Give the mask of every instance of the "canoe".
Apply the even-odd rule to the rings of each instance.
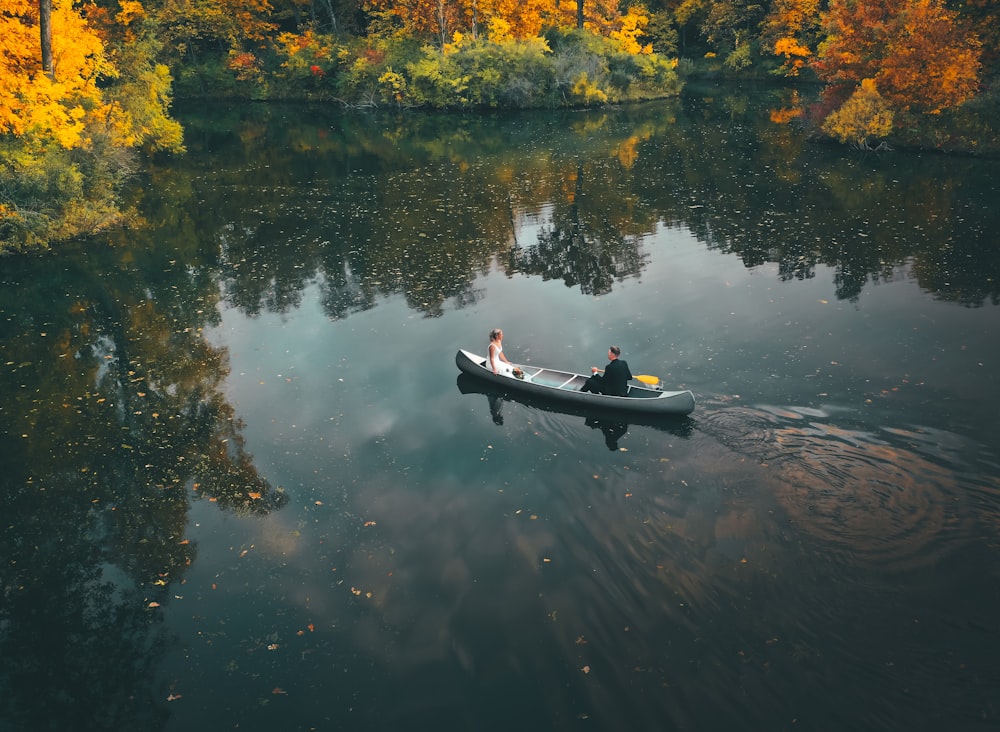
[[[525,364],[513,364],[524,372],[523,379],[494,373],[486,366],[486,357],[460,348],[456,355],[456,364],[461,372],[481,379],[507,392],[518,393],[584,408],[592,408],[607,412],[619,412],[624,414],[665,415],[688,415],[694,410],[695,400],[691,390],[669,391],[630,383],[627,396],[613,396],[579,391],[590,376],[581,374]]]

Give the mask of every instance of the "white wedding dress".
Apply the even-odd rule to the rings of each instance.
[[[493,372],[495,366],[496,373],[508,376],[513,376],[513,366],[499,357],[502,352],[502,344],[496,343],[489,344],[495,347],[489,357],[493,362],[491,365],[488,361],[488,368]]]

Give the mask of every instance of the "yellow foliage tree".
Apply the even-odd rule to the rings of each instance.
[[[167,115],[172,79],[166,68],[153,62],[156,46],[152,25],[144,23],[145,11],[137,0],[122,1],[116,18],[95,5],[86,6],[91,17],[84,17],[70,0],[53,0],[46,38],[40,28],[40,8],[27,0],[0,0],[0,179],[9,184],[0,188],[0,250],[45,247],[50,243],[99,230],[121,219],[116,193],[129,168],[130,150],[145,145],[179,151],[183,149],[181,127]]]
[[[51,75],[43,72],[37,6],[24,0],[0,0],[0,134],[34,138],[42,142],[52,141],[68,149],[87,145],[86,118],[106,114],[108,109],[98,85],[99,79],[117,76],[117,71],[106,58],[102,41],[74,9],[71,0],[56,0],[51,11],[53,66]]]
[[[642,34],[649,22],[649,17],[643,10],[635,6],[630,6],[628,12],[621,19],[619,28],[610,32],[611,39],[617,40],[625,52],[636,55],[643,54],[647,55],[652,54],[652,44],[639,44],[638,39]]]
[[[893,114],[889,106],[880,94],[873,79],[864,79],[849,99],[825,119],[822,126],[823,130],[843,143],[851,144],[860,149],[872,149],[871,144],[873,139],[885,138],[891,133],[893,126]]]

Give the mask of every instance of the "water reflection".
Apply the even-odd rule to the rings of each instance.
[[[248,313],[289,311],[306,285],[322,281],[331,319],[372,308],[380,297],[399,293],[418,312],[439,317],[447,303],[460,308],[479,302],[475,278],[497,265],[510,276],[526,274],[560,281],[588,296],[610,293],[617,283],[641,276],[649,259],[643,242],[663,226],[687,229],[708,247],[738,257],[748,269],[774,263],[778,280],[811,279],[821,266],[832,269],[837,298],[856,302],[865,288],[897,278],[904,269],[939,297],[970,306],[1000,302],[1000,258],[990,236],[1000,225],[996,208],[997,180],[989,161],[906,154],[844,158],[844,151],[813,146],[791,125],[773,125],[766,111],[789,103],[786,94],[728,92],[722,100],[692,95],[683,101],[571,114],[455,117],[368,116],[297,110],[294,125],[269,108],[232,121],[232,129],[219,128],[215,109],[185,114],[191,154],[178,165],[152,170],[153,182],[136,201],[149,222],[182,217],[176,227],[222,268],[225,298]]]
[[[491,384],[466,373],[460,373],[456,384],[461,394],[477,394],[486,396],[488,410],[494,424],[502,427],[505,423],[503,410],[506,403],[515,402],[531,409],[552,414],[563,414],[582,417],[584,426],[591,430],[597,430],[602,434],[606,447],[613,452],[619,450],[619,442],[626,434],[631,425],[648,427],[683,438],[690,437],[694,422],[687,416],[628,415],[626,420],[620,413],[559,403],[515,392],[502,391]]]
[[[986,693],[996,688],[986,644],[950,622],[953,602],[989,632],[997,602],[978,593],[979,568],[996,558],[1000,503],[996,452],[959,433],[991,435],[996,415],[978,418],[995,349],[989,310],[1000,288],[996,168],[982,161],[908,155],[856,157],[810,145],[791,127],[774,127],[753,100],[737,92],[727,98],[578,113],[508,117],[366,117],[254,107],[188,116],[190,157],[153,165],[130,203],[149,225],[52,262],[3,261],[0,294],[0,469],[7,527],[0,535],[2,725],[39,730],[69,720],[81,726],[150,729],[167,726],[166,697],[202,686],[203,700],[171,711],[178,729],[214,712],[222,728],[244,713],[247,729],[286,698],[270,689],[298,684],[294,705],[310,712],[269,726],[310,728],[331,720],[480,713],[493,702],[509,728],[522,721],[510,697],[525,697],[538,724],[598,714],[601,728],[788,727],[781,696],[830,714],[830,728],[853,728],[897,714],[922,718],[929,690],[959,701],[969,686],[942,658],[971,659]],[[828,398],[847,403],[914,368],[929,372],[941,398],[900,397],[900,418],[815,407],[701,406],[696,416],[645,422],[559,409],[457,383],[476,419],[451,406],[450,366],[425,368],[464,327],[491,288],[517,280],[526,303],[494,298],[482,310],[511,309],[549,334],[600,295],[609,316],[599,327],[652,339],[646,355],[675,340],[685,349],[685,377],[721,390],[770,389],[797,406]],[[980,311],[941,306],[914,317],[798,311],[818,290],[784,288],[790,304],[759,315],[785,324],[782,334],[755,322],[736,338],[722,321],[749,301],[687,282],[684,303],[670,299],[670,273],[727,269],[752,277],[799,285],[830,269],[837,298],[855,302],[868,289],[906,276],[937,297]],[[245,379],[229,372],[237,350],[207,342],[221,310],[242,314],[243,334],[218,333],[249,352],[279,343],[295,355],[244,353]],[[296,356],[304,386],[259,407],[260,388]],[[272,563],[234,567],[227,551],[207,543],[221,530],[238,548],[249,536]],[[915,693],[844,713],[840,700],[866,698],[856,680]],[[894,645],[913,606],[940,620],[931,633]],[[194,650],[163,631],[165,618],[195,627],[189,640],[211,627],[214,645]],[[168,648],[179,658],[177,678],[200,678],[183,691],[152,682]],[[681,268],[661,230],[694,232],[699,251]],[[298,631],[311,654],[269,652],[266,635]],[[214,600],[214,572],[231,571],[247,591]],[[842,377],[820,369],[847,350],[861,354]],[[358,363],[347,385],[332,391],[329,368]],[[316,321],[297,319],[310,291],[322,293]],[[501,432],[505,460],[476,457]],[[987,708],[953,702],[946,711],[960,721]],[[882,624],[859,632],[846,604]],[[901,313],[925,303],[904,297],[887,304]],[[928,594],[947,596],[948,611],[927,605]],[[523,406],[540,429],[522,429]],[[304,616],[286,622],[292,597]],[[186,585],[201,570],[198,599]],[[322,616],[324,633],[302,629]],[[310,408],[324,399],[332,417]],[[633,324],[637,301],[648,311]]]
[[[3,658],[4,720],[22,729],[51,729],[51,719],[73,719],[82,728],[158,729],[166,717],[161,696],[152,692],[153,671],[167,642],[160,627],[163,611],[180,594],[186,571],[197,558],[198,546],[184,537],[192,501],[207,500],[226,510],[264,515],[288,500],[258,472],[241,436],[242,426],[220,388],[228,371],[226,351],[208,345],[200,331],[215,318],[218,290],[197,270],[166,259],[137,268],[132,253],[105,250],[61,258],[62,268],[45,270],[27,262],[6,262],[0,297],[0,340],[5,352],[0,415],[0,490],[4,503],[0,574],[5,600],[0,606],[0,654]]]

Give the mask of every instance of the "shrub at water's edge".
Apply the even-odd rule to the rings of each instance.
[[[412,38],[395,38],[391,43],[349,38],[341,40],[312,33],[283,35],[277,53],[280,64],[266,88],[270,99],[336,100],[350,106],[390,106],[444,109],[511,108],[546,108],[628,102],[678,95],[682,86],[676,59],[668,59],[650,52],[631,53],[620,40],[575,30],[551,30],[546,36],[523,39],[494,36],[476,39],[458,34],[441,49],[420,43]]]

